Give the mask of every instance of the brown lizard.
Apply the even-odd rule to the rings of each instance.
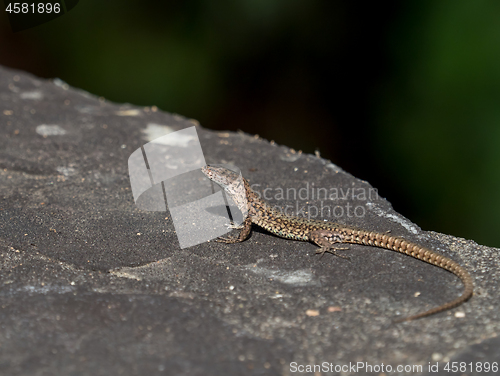
[[[382,233],[364,230],[335,223],[286,215],[274,209],[262,199],[256,192],[252,190],[249,184],[241,175],[222,167],[206,166],[201,169],[208,178],[220,186],[233,200],[245,219],[241,227],[235,227],[241,229],[238,237],[232,238],[219,238],[218,241],[229,243],[243,242],[250,235],[252,223],[253,223],[275,235],[285,238],[302,241],[311,241],[320,247],[315,253],[323,254],[329,252],[341,257],[335,250],[343,249],[335,246],[339,243],[351,243],[384,248],[402,253],[413,257],[451,272],[461,279],[464,285],[462,296],[442,305],[412,316],[396,320],[396,322],[409,321],[428,316],[456,307],[469,299],[473,294],[473,281],[467,270],[454,261],[429,249],[402,238]]]

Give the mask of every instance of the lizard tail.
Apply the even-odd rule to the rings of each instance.
[[[447,270],[460,278],[464,286],[461,296],[449,302],[435,308],[407,317],[395,320],[396,323],[418,319],[451,309],[458,306],[468,300],[473,294],[473,283],[472,278],[467,270],[454,261],[429,249],[403,239],[381,233],[361,231],[357,231],[353,235],[349,242],[384,248],[402,253],[428,263]]]

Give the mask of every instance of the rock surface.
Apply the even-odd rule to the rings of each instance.
[[[354,177],[328,161],[242,133],[217,133],[199,127],[196,121],[159,111],[155,107],[143,108],[125,104],[115,104],[73,88],[59,80],[41,80],[22,72],[0,68],[0,230],[1,290],[0,373],[7,375],[191,375],[298,374],[294,370],[314,371],[306,366],[322,366],[322,374],[349,374],[355,365],[374,368],[357,370],[359,374],[389,374],[388,365],[396,375],[397,366],[421,366],[408,374],[431,374],[427,365],[439,363],[440,374],[462,374],[443,371],[447,362],[499,362],[498,250],[446,235],[424,231],[394,211],[389,203],[380,196],[365,197],[351,193],[370,192],[371,185]],[[473,299],[456,309],[411,323],[393,324],[393,319],[436,306],[460,294],[462,286],[456,277],[431,265],[380,248],[349,246],[349,261],[329,255],[317,257],[315,245],[281,239],[256,229],[249,240],[233,245],[209,242],[181,250],[169,212],[149,212],[136,208],[131,191],[127,161],[132,152],[155,138],[196,124],[198,134],[207,163],[231,163],[240,167],[245,177],[280,206],[297,203],[289,197],[281,201],[278,188],[312,192],[314,188],[337,188],[337,196],[329,205],[342,207],[345,213],[335,220],[354,226],[391,233],[433,247],[464,265],[473,275],[476,290]],[[301,206],[319,208],[323,202],[312,195],[299,202]]]

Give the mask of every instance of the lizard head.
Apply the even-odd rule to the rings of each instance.
[[[230,197],[238,207],[241,212],[246,215],[248,209],[247,198],[247,185],[249,190],[250,188],[248,184],[241,174],[236,173],[224,167],[212,166],[207,165],[201,169],[206,177],[221,187]]]

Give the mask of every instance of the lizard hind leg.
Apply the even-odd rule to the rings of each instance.
[[[320,258],[321,256],[322,258],[325,253],[330,253],[338,257],[345,259],[350,260],[350,257],[338,253],[337,251],[340,250],[346,250],[350,249],[348,247],[344,247],[342,248],[330,246],[331,247],[322,247],[316,250],[316,254],[321,254]]]
[[[338,233],[333,231],[325,230],[317,230],[310,233],[310,240],[320,247],[320,248],[316,250],[316,254],[321,254],[321,258],[327,252],[339,257],[350,260],[349,256],[342,255],[337,252],[339,250],[348,250],[348,247],[340,247],[336,246],[336,243],[342,243],[342,236]]]

